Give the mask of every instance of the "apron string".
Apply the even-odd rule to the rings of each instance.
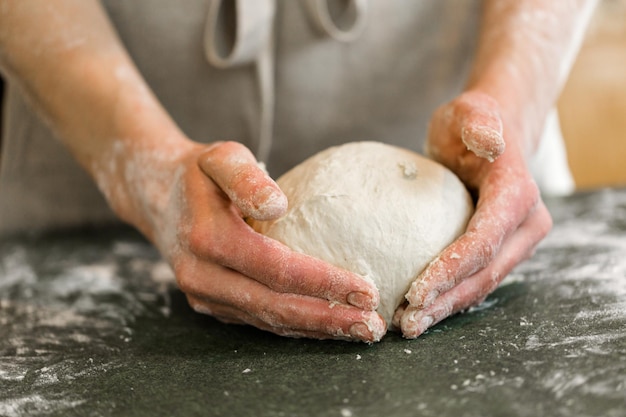
[[[276,12],[276,0],[210,0],[204,36],[204,46],[206,58],[212,66],[222,69],[253,64],[256,68],[256,74],[260,100],[260,122],[256,158],[262,162],[266,162],[271,150],[273,133],[275,97],[274,84],[274,19]],[[310,15],[316,27],[331,38],[343,42],[350,42],[359,37],[365,27],[368,8],[368,0],[338,0],[347,4],[341,16],[337,17],[332,14],[327,0],[306,0]]]
[[[274,60],[273,23],[276,7],[275,0],[211,0],[205,30],[204,45],[206,58],[214,67],[223,69],[232,67],[255,64],[257,83],[259,89],[260,105],[259,135],[256,153],[257,161],[267,162],[272,145],[275,97],[274,86]],[[224,15],[229,12],[235,15],[231,16]],[[230,18],[234,21],[222,21]]]
[[[345,42],[351,42],[358,38],[364,30],[366,24],[368,12],[368,0],[306,0],[310,15],[317,28],[323,33],[338,41]],[[331,12],[329,5],[329,1],[339,1],[345,6],[340,16],[334,16]]]
[[[227,68],[254,63],[267,44],[272,41],[270,37],[275,13],[275,0],[210,0],[208,16],[205,28],[204,48],[207,61],[217,68]]]

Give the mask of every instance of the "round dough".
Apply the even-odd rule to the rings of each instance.
[[[286,216],[274,221],[252,223],[256,230],[285,244],[295,250],[319,258],[339,267],[352,271],[375,283],[380,293],[380,305],[377,310],[389,325],[395,310],[403,301],[410,285],[423,269],[448,245],[465,230],[469,218],[473,212],[472,200],[461,181],[449,170],[437,163],[411,151],[377,142],[355,142],[327,149],[308,159],[279,178],[277,182],[288,198],[289,206]]]

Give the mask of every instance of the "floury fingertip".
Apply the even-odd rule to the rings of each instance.
[[[493,163],[504,151],[506,146],[503,138],[501,132],[488,127],[480,127],[464,128],[461,133],[461,137],[464,144],[477,156],[485,159]]]

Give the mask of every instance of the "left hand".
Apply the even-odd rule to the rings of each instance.
[[[455,172],[477,199],[476,211],[470,220],[465,233],[449,246],[420,274],[407,293],[408,304],[398,308],[394,317],[394,326],[399,327],[406,338],[416,338],[430,327],[447,317],[482,302],[517,264],[531,256],[536,246],[551,229],[551,217],[541,198],[538,188],[527,168],[521,142],[522,132],[512,123],[506,124],[500,113],[498,104],[492,97],[477,91],[468,91],[437,110],[432,119],[426,148],[431,157]]]

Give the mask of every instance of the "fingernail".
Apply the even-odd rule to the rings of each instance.
[[[364,293],[358,292],[353,292],[348,294],[347,298],[347,302],[351,305],[365,310],[372,310],[377,306],[375,306],[371,296]]]
[[[363,323],[354,323],[350,328],[349,332],[352,337],[358,339],[366,341],[372,340],[372,333],[367,325]]]
[[[256,210],[258,216],[263,218],[257,220],[273,220],[285,214],[288,207],[288,201],[286,197],[283,193],[279,192],[271,187],[267,187],[260,196],[257,196],[260,203]]]

